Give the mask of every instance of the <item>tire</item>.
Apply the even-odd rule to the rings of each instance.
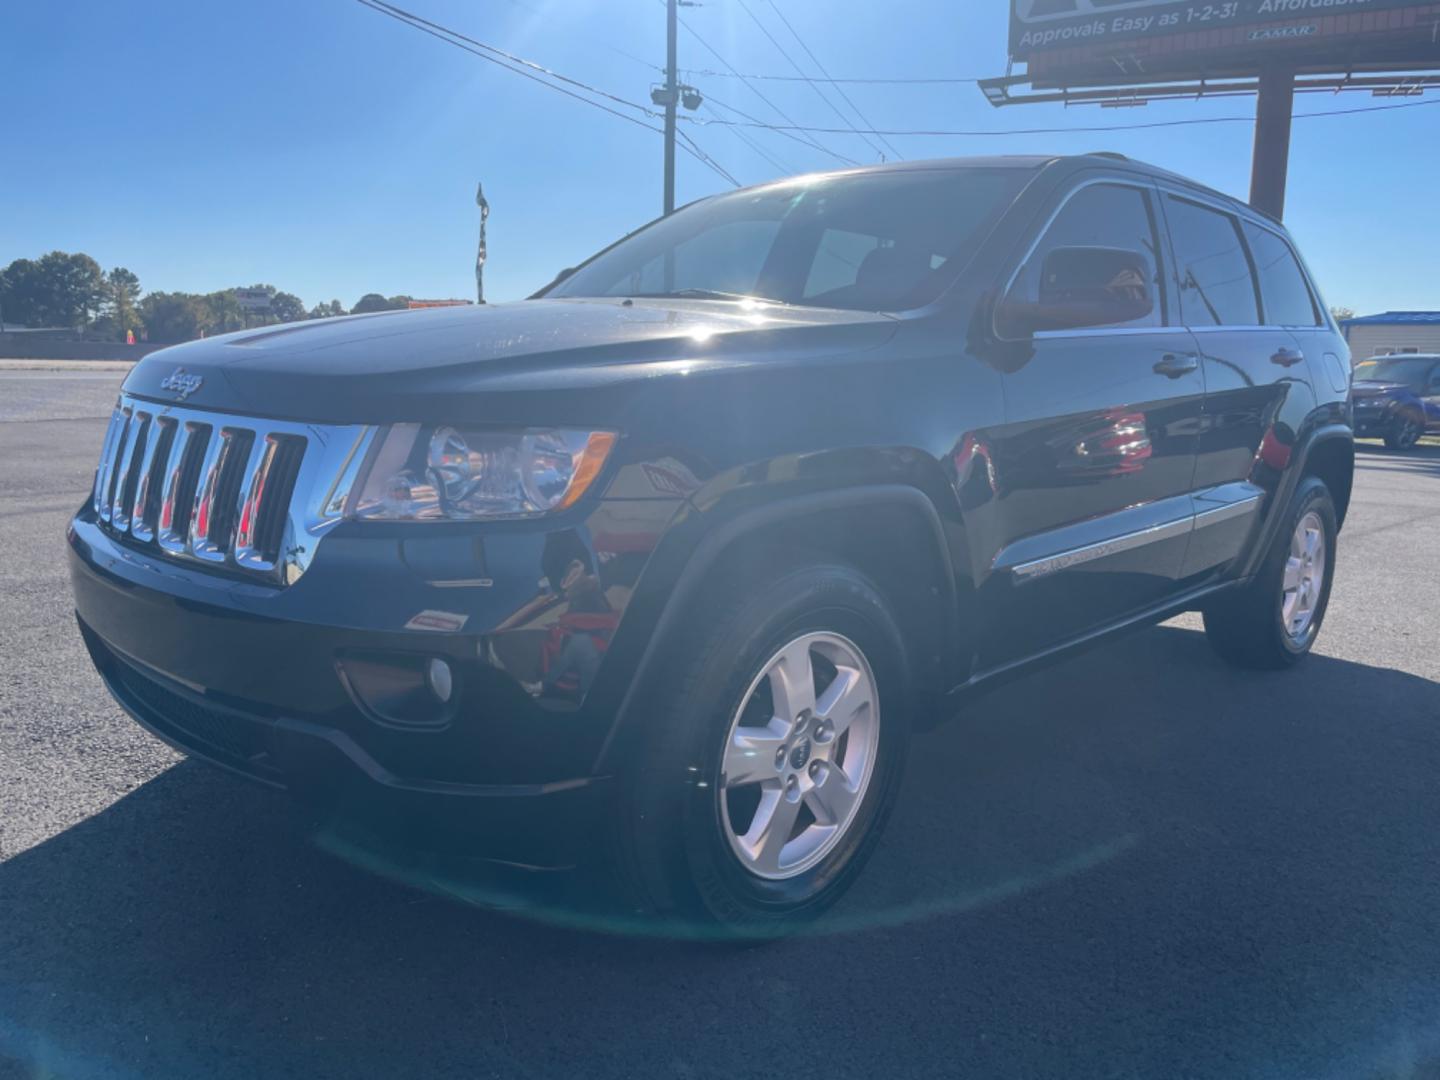
[[[1309,653],[1324,621],[1333,580],[1338,527],[1333,501],[1326,485],[1315,476],[1302,478],[1258,573],[1251,582],[1223,596],[1203,611],[1207,641],[1221,657],[1235,665],[1249,669],[1274,670],[1292,667]],[[1321,550],[1315,551],[1308,538],[1317,537]],[[1324,575],[1316,583],[1315,570]]]
[[[1425,432],[1424,420],[1411,413],[1404,413],[1398,416],[1384,435],[1384,443],[1388,450],[1399,452],[1407,452],[1415,447]]]
[[[847,565],[817,562],[746,580],[733,574],[702,603],[665,661],[669,674],[649,705],[650,722],[619,778],[618,841],[632,906],[658,914],[683,933],[719,940],[769,940],[792,932],[820,915],[846,891],[868,860],[897,795],[912,726],[905,708],[907,675],[902,638],[885,598],[866,577]],[[804,682],[794,680],[802,651],[820,686],[807,720],[793,715],[806,709]],[[842,685],[850,689],[826,717],[827,693]],[[780,825],[794,813],[793,841],[785,844]],[[821,822],[827,797],[834,803],[833,824]],[[768,845],[761,817],[768,809],[771,815]],[[870,705],[861,703],[869,677]]]

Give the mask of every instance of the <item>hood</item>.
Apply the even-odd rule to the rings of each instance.
[[[894,335],[897,320],[885,315],[757,303],[678,300],[541,300],[505,304],[389,312],[269,327],[192,342],[150,354],[133,369],[125,383],[126,392],[168,403],[180,400],[199,408],[318,422],[370,423],[436,419],[459,395],[594,390],[630,381],[749,365],[818,362],[877,347]]]

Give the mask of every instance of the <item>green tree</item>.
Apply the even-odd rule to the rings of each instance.
[[[137,308],[141,291],[138,276],[124,267],[116,267],[110,271],[105,280],[105,313],[113,326],[116,336],[123,338],[127,331],[139,328],[140,320]]]
[[[1356,313],[1353,309],[1346,307],[1331,307],[1330,312],[1332,316],[1337,322],[1349,319],[1354,318]]]
[[[150,340],[164,343],[188,341],[198,337],[202,329],[208,328],[213,323],[213,316],[204,297],[183,293],[150,292],[139,304],[139,311]]]
[[[406,310],[412,298],[407,295],[398,295],[387,298],[377,293],[366,293],[351,310],[350,314],[360,314],[391,310]]]
[[[383,295],[376,293],[368,293],[361,297],[359,301],[350,310],[350,314],[361,314],[389,310],[392,304]]]
[[[337,298],[328,302],[319,302],[309,313],[310,319],[319,319],[345,315],[346,311]]]
[[[52,325],[83,328],[104,303],[105,289],[104,274],[97,262],[90,256],[78,253],[70,254],[57,251],[43,256],[39,262],[42,283],[46,289],[50,320]]]
[[[306,316],[306,310],[300,298],[288,292],[280,291],[273,295],[271,305],[271,313],[278,322],[285,323],[303,320]]]
[[[61,327],[82,328],[99,309],[105,298],[105,277],[98,264],[88,255],[53,251],[34,261],[22,259],[13,261],[3,272],[3,283],[0,287],[0,306],[7,321],[20,322],[32,327]]]
[[[207,334],[218,334],[244,328],[244,313],[236,297],[233,289],[227,289],[208,294],[204,297],[205,303],[209,310],[210,318],[209,323],[204,328]]]
[[[0,315],[6,323],[25,326],[43,326],[39,316],[36,264],[31,259],[15,259],[0,272]]]

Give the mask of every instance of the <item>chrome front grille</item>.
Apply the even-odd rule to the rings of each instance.
[[[307,567],[321,536],[339,520],[374,429],[362,426],[318,425],[256,419],[150,402],[125,395],[117,402],[105,438],[92,492],[92,509],[102,528],[120,540],[188,563],[244,573],[282,584],[292,583]]]

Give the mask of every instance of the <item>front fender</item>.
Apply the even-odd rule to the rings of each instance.
[[[900,521],[900,515],[919,526],[914,534],[932,561],[929,585],[939,621],[935,665],[947,680],[949,661],[965,652],[959,614],[962,609],[963,578],[957,576],[956,545],[964,541],[957,508],[948,527],[941,509],[951,509],[914,484],[890,482],[799,492],[784,489],[746,490],[744,495],[694,503],[681,513],[653,557],[632,603],[626,640],[613,645],[609,674],[625,671],[624,685],[595,687],[614,701],[613,719],[595,765],[597,775],[612,772],[618,764],[617,750],[627,742],[625,736],[643,726],[645,693],[663,666],[661,658],[666,646],[675,640],[685,618],[694,610],[702,588],[727,552],[746,539],[786,525],[819,522],[859,512],[881,521]]]

